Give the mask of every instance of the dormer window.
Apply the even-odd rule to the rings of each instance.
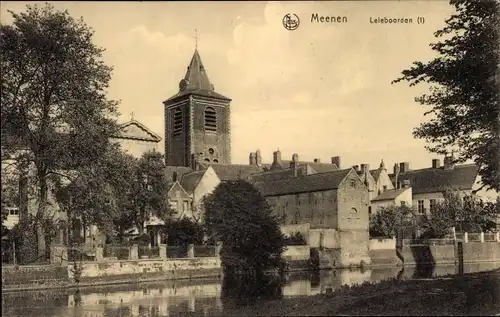
[[[354,188],[356,187],[356,180],[352,179],[350,181],[350,186]]]

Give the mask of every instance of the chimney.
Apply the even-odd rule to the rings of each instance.
[[[444,170],[453,169],[454,165],[454,158],[453,151],[450,156],[446,155],[445,154],[444,161]]]
[[[359,166],[358,165],[354,165],[353,168],[357,173],[359,170]]]
[[[314,163],[321,163],[321,160],[319,158],[315,158],[314,161]]]
[[[249,165],[257,165],[257,158],[256,153],[252,152],[249,155]]]
[[[400,173],[405,173],[409,171],[409,162],[404,162],[400,163]]]
[[[433,159],[432,162],[432,168],[436,169],[439,168],[440,168],[440,160],[438,159]]]
[[[260,150],[258,150],[255,152],[256,156],[256,164],[257,166],[261,166],[262,164],[262,159],[261,155]]]
[[[292,169],[293,167],[294,177],[298,177],[298,173],[299,161],[298,154],[296,153],[292,155],[292,160],[291,165]]]
[[[281,156],[281,152],[278,150],[274,152],[273,153],[273,164],[281,166],[282,164]]]
[[[338,169],[341,169],[341,161],[340,156],[336,156],[331,158],[331,163],[337,166]]]
[[[397,190],[399,187],[399,183],[400,165],[397,163],[395,163],[393,168],[394,178],[394,185]]]
[[[361,171],[365,174],[367,174],[369,171],[369,164],[361,164]]]

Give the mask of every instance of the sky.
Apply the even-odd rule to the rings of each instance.
[[[396,162],[409,162],[412,169],[431,167],[431,159],[440,157],[425,151],[425,141],[413,139],[412,130],[428,118],[422,115],[428,109],[416,103],[413,98],[425,91],[425,87],[410,87],[405,83],[390,85],[413,61],[426,61],[435,56],[428,44],[435,41],[433,33],[445,25],[445,19],[454,12],[447,0],[422,1],[246,2],[52,2],[57,9],[66,9],[74,17],[81,17],[95,32],[93,42],[106,49],[102,59],[114,69],[108,98],[120,100],[121,123],[130,120],[131,115],[160,136],[164,137],[164,110],[162,102],[176,93],[195,49],[195,28],[198,34],[198,49],[209,77],[216,91],[231,98],[232,163],[247,164],[250,152],[260,149],[264,161],[272,162],[272,152],[279,148],[283,159],[291,159],[293,153],[298,153],[300,160],[308,161],[318,157],[324,163],[334,156],[341,156],[343,167],[365,163],[377,169],[382,158],[389,169]],[[7,10],[18,12],[34,2],[2,2],[0,14],[2,23],[9,23],[13,20]],[[412,17],[414,24],[372,24],[369,18],[384,17]],[[312,13],[325,16],[347,16],[347,23],[311,23]],[[283,15],[293,13],[300,17],[300,26],[291,32],[283,27]],[[416,24],[417,17],[424,17],[424,24]]]

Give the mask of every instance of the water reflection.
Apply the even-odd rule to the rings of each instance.
[[[397,267],[369,270],[324,271],[313,273],[289,274],[284,285],[275,280],[270,280],[260,284],[248,280],[230,281],[211,280],[173,281],[143,285],[131,285],[91,288],[83,288],[79,290],[12,293],[2,294],[2,314],[7,316],[105,317],[168,316],[184,316],[188,315],[205,316],[214,316],[228,306],[254,304],[272,298],[311,295],[327,292],[328,289],[336,289],[344,285],[360,284],[366,281],[379,281],[384,279],[397,277],[401,279],[412,278],[425,278],[453,273],[458,269],[454,266],[435,267],[432,272],[407,267],[403,270]],[[482,263],[478,264],[465,265],[464,273],[490,270],[500,267],[500,263]]]

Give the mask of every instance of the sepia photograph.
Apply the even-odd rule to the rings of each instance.
[[[336,0],[328,1],[0,1],[2,316],[18,317],[323,316],[500,316],[500,0]]]

